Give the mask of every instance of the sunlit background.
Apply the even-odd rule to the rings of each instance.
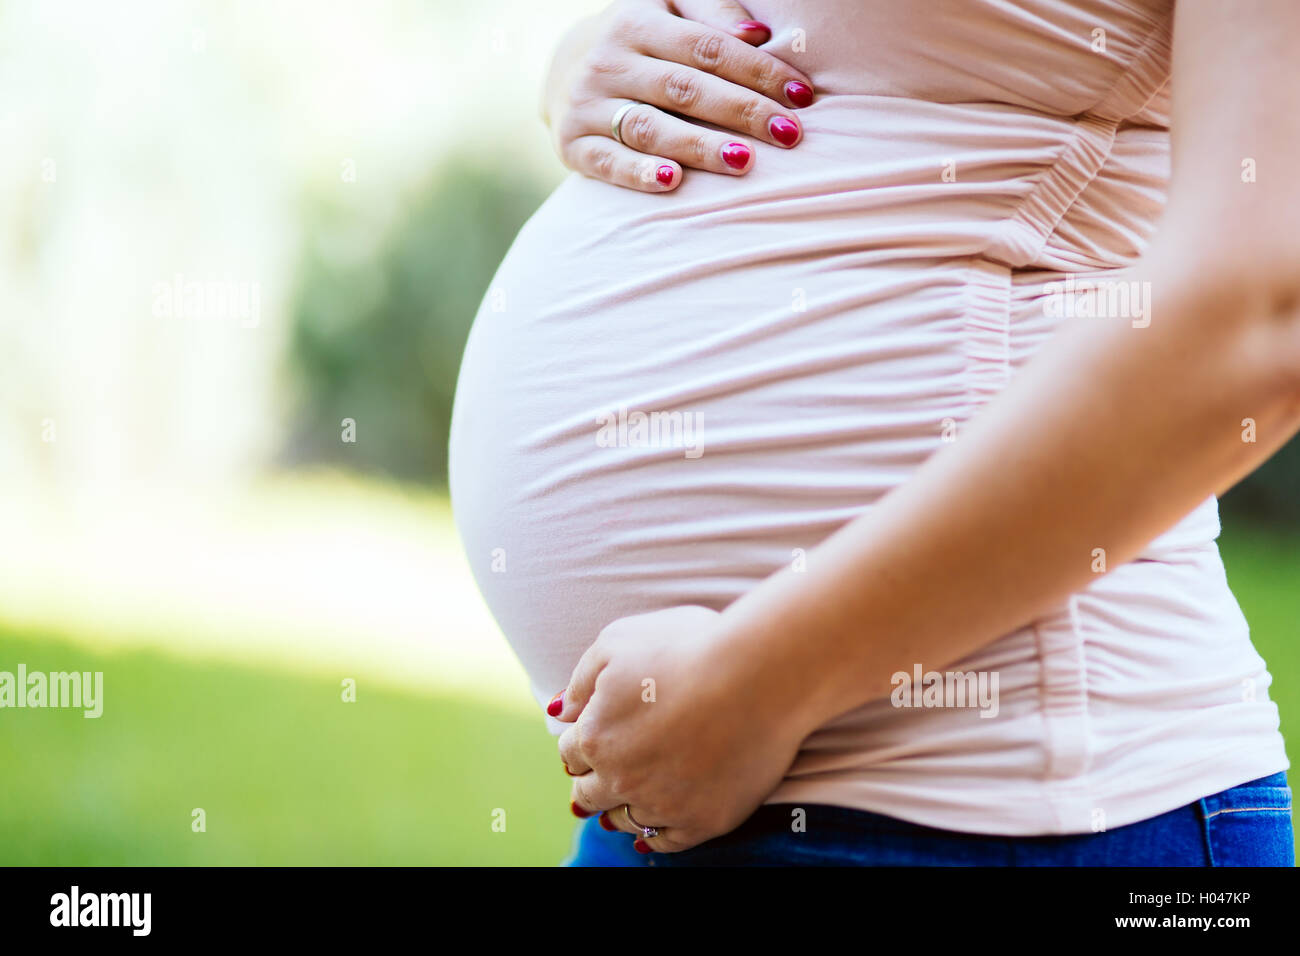
[[[0,16],[0,669],[103,671],[104,715],[95,721],[74,710],[0,710],[0,864],[556,863],[573,827],[560,761],[527,692],[524,676],[483,606],[462,557],[445,495],[446,431],[462,345],[478,303],[515,231],[563,174],[537,115],[542,72],[559,33],[598,2],[360,0],[334,4],[256,0],[81,2],[7,0]],[[1295,442],[1225,505],[1224,549],[1231,578],[1273,671],[1286,729],[1300,739],[1300,447]]]

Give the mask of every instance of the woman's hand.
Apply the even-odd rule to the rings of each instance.
[[[617,0],[604,12],[578,25],[558,48],[546,84],[542,116],[553,131],[557,153],[569,168],[610,183],[653,193],[674,189],[682,182],[682,166],[739,176],[753,166],[754,151],[741,137],[700,127],[667,111],[787,148],[799,142],[802,130],[790,107],[808,106],[814,99],[810,79],[773,55],[753,48],[771,37],[768,27],[751,19],[742,6],[728,0],[666,0]],[[622,107],[637,102],[620,117],[618,143],[611,124]]]
[[[621,808],[626,804],[638,824],[659,828],[661,835],[636,844],[641,852],[682,850],[732,830],[751,814],[784,777],[810,727],[803,727],[779,688],[766,686],[736,655],[720,656],[717,640],[723,616],[702,607],[687,606],[621,619],[606,627],[576,666],[569,685],[551,706],[559,720],[573,723],[558,740],[566,769],[573,775],[573,811],[581,816],[611,810],[605,821],[619,829],[634,832]]]

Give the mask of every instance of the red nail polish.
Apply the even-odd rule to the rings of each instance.
[[[638,838],[633,844],[634,848],[638,853],[647,854],[652,851],[649,845],[642,839]]]
[[[659,183],[666,186],[672,183],[675,175],[675,171],[673,167],[665,164],[658,167],[656,174],[656,178]]]
[[[599,819],[599,825],[604,829],[608,831],[617,831],[617,827],[609,820],[607,813],[602,813]]]
[[[564,767],[565,773],[570,776],[577,776],[568,766],[565,762]]]
[[[727,165],[734,169],[743,169],[749,164],[751,157],[751,151],[746,145],[736,142],[728,144],[722,148],[722,158]]]
[[[785,94],[793,106],[800,108],[808,106],[812,103],[814,94],[811,88],[806,84],[800,81],[789,81],[784,88]]]
[[[753,20],[744,20],[736,24],[736,29],[743,32],[758,34],[762,38],[755,40],[756,45],[767,42],[771,36],[771,30],[767,25],[761,22]]]
[[[792,146],[799,138],[799,129],[797,125],[784,117],[774,116],[769,123],[769,132],[781,145]]]
[[[563,692],[559,692],[550,702],[547,707],[547,714],[552,717],[557,717],[563,709]]]
[[[588,812],[578,806],[575,802],[571,801],[570,808],[573,815],[581,819],[586,819],[593,815],[591,812]]]

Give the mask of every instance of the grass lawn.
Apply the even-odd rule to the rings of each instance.
[[[464,699],[426,697],[359,684],[356,703],[343,703],[338,683],[140,651],[100,657],[43,636],[0,634],[0,669],[11,670],[22,660],[30,670],[103,670],[105,709],[101,719],[85,719],[79,710],[5,710],[0,713],[0,864],[101,865],[553,864],[563,856],[575,822],[567,809],[568,784],[551,738],[539,720]],[[206,813],[206,832],[191,831],[193,809]],[[492,830],[497,810],[504,810],[504,832]]]
[[[355,703],[341,702],[339,685],[331,680],[139,649],[97,654],[43,632],[0,632],[0,669],[103,670],[105,685],[105,716],[89,721],[78,710],[0,710],[0,864],[99,865],[152,864],[552,864],[563,857],[574,825],[567,811],[567,784],[551,740],[537,719],[468,698],[424,696],[361,681]],[[1221,541],[1230,579],[1251,622],[1256,644],[1269,663],[1293,756],[1300,732],[1300,549],[1284,538],[1230,527]],[[190,829],[195,807],[206,813],[206,833]],[[504,810],[504,832],[492,827]]]

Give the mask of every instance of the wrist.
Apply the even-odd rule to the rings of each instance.
[[[786,569],[765,580],[722,613],[716,643],[719,656],[724,659],[736,692],[755,702],[782,731],[796,734],[800,740],[861,701],[845,698],[845,669],[854,666],[836,647],[835,636],[812,610],[803,606],[809,590],[803,576]]]

